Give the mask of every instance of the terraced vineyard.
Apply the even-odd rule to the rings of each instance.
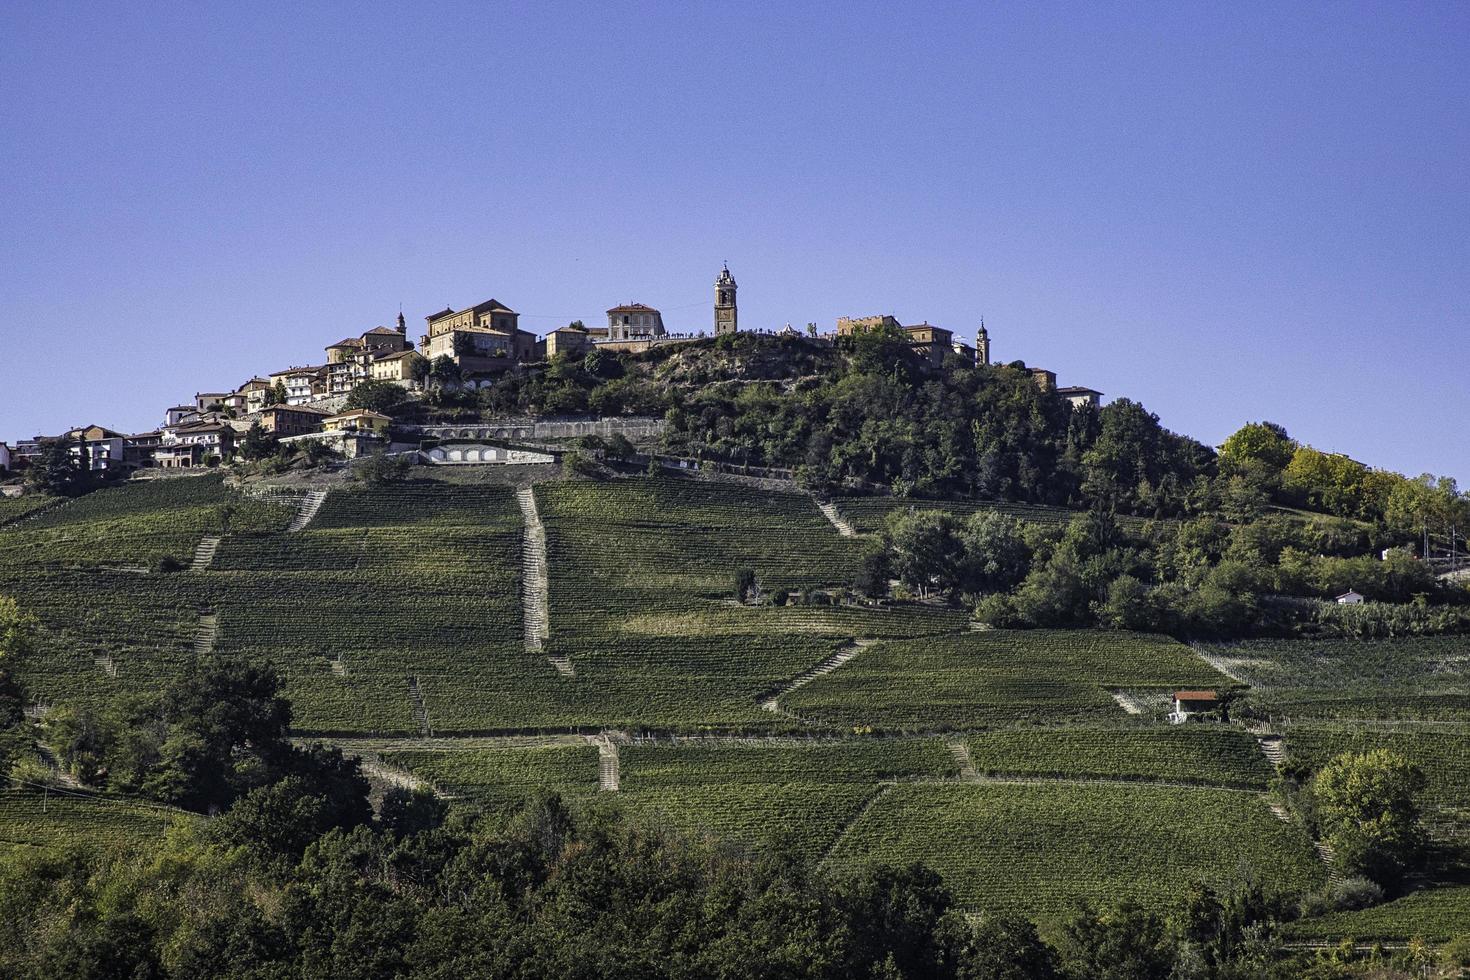
[[[201,577],[187,574],[149,574],[150,564],[165,556],[186,562],[204,533],[218,533],[221,506],[232,507],[231,527],[247,533],[263,533],[283,528],[291,515],[289,508],[252,500],[225,488],[220,476],[154,480],[98,491],[48,510],[29,520],[0,530],[0,594],[10,595],[41,621],[40,654],[27,665],[26,681],[34,696],[45,703],[106,697],[123,690],[154,688],[189,656],[199,608],[210,600],[200,591]]]
[[[966,740],[976,769],[982,774],[1149,780],[1192,783],[1264,790],[1272,773],[1254,738],[1242,730],[1206,724],[1130,729],[1097,728],[997,731],[971,736]]]
[[[1427,778],[1427,787],[1422,800],[1427,821],[1445,832],[1458,833],[1470,830],[1470,728],[1445,726],[1325,725],[1296,724],[1286,730],[1286,747],[1289,755],[1316,770],[1340,753],[1386,748],[1411,760],[1423,770]]]
[[[875,860],[901,864],[921,860],[941,873],[961,901],[969,907],[1046,918],[1063,913],[1080,898],[1106,904],[1127,898],[1155,908],[1176,898],[1183,884],[1197,879],[1227,885],[1246,867],[1269,885],[1301,889],[1319,883],[1325,875],[1308,839],[1300,830],[1276,819],[1259,796],[1230,790],[1111,785],[898,785],[886,790],[841,839],[829,860],[833,867],[844,868]]]
[[[1459,884],[1427,888],[1375,907],[1358,911],[1334,913],[1293,923],[1288,928],[1288,938],[1301,941],[1322,940],[1335,943],[1346,936],[1362,942],[1385,940],[1407,940],[1417,937],[1433,942],[1444,942],[1456,937],[1470,934],[1470,885]]]
[[[1226,668],[1252,686],[1251,699],[1261,709],[1284,719],[1415,719],[1470,720],[1470,636],[1362,640],[1257,640],[1207,648]]]
[[[525,655],[520,642],[519,573],[520,521],[509,487],[412,481],[386,487],[333,490],[308,528],[295,534],[231,535],[222,545],[201,590],[202,602],[219,611],[219,650],[271,658],[285,667],[300,729],[311,731],[418,733],[409,692],[409,677],[417,677],[435,730],[481,729],[514,724],[508,702],[465,698],[489,675],[513,690],[551,681],[545,661]]]
[[[140,481],[93,492],[0,531],[0,567],[16,566],[125,565],[146,568],[166,556],[182,561],[191,555],[200,537],[220,530],[219,507],[227,504],[234,509],[230,519],[231,528],[240,532],[282,530],[291,516],[288,508],[247,498],[224,487],[221,475]]]
[[[0,497],[0,526],[4,526],[38,510],[58,504],[57,498],[36,494],[30,494],[25,496],[14,498]]]
[[[405,770],[425,780],[438,790],[481,811],[504,815],[515,811],[537,790],[552,790],[568,798],[587,798],[597,793],[598,750],[586,744],[490,749],[469,749],[452,751],[406,750],[383,753],[382,758],[385,763]]]
[[[792,844],[811,860],[817,860],[876,793],[882,780],[949,777],[955,773],[955,761],[940,740],[888,739],[796,746],[709,746],[694,744],[639,746],[621,749],[622,790],[618,795],[624,806],[656,824],[691,833],[709,833],[755,845],[779,839]]]
[[[542,651],[528,651],[522,623],[522,514],[512,489],[458,474],[373,487],[337,485],[306,529],[287,533],[295,507],[244,498],[212,477],[160,481],[96,493],[0,530],[0,587],[42,620],[41,649],[23,678],[38,702],[55,705],[159,688],[202,649],[236,652],[282,665],[302,734],[414,736],[413,747],[383,752],[382,761],[424,779],[461,806],[503,817],[539,787],[584,800],[599,793],[599,750],[568,731],[619,730],[618,792],[599,796],[656,825],[756,845],[778,838],[839,870],[873,861],[923,860],[940,870],[967,907],[1054,917],[1076,898],[1170,902],[1195,878],[1224,882],[1246,868],[1287,889],[1316,885],[1325,873],[1308,840],[1266,808],[1267,762],[1244,729],[1219,725],[1161,726],[1151,714],[1128,715],[1114,698],[1151,704],[1178,688],[1235,686],[1193,650],[1166,637],[1103,631],[971,631],[966,611],[921,604],[825,605],[849,584],[872,540],[841,536],[808,496],[672,477],[536,483],[532,495],[546,531],[550,633]],[[1465,719],[1470,703],[1470,647],[1464,639],[1366,643],[1263,642],[1203,650],[1253,686],[1246,696],[1282,719],[1289,752],[1316,762],[1344,749],[1386,744],[1417,760],[1430,775],[1429,811],[1442,836],[1462,836],[1470,803],[1470,729],[1458,724],[1345,725],[1332,716]],[[0,853],[82,837],[141,847],[174,818],[158,810],[15,792],[0,795]],[[1465,889],[1439,886],[1375,910],[1298,925],[1300,937],[1464,933]],[[208,570],[159,575],[146,570],[164,556],[186,562],[203,536],[216,536],[222,503],[236,511]],[[762,592],[806,593],[812,602],[740,606],[731,597],[737,570],[752,568]],[[912,502],[853,497],[839,504],[861,531]],[[856,655],[762,709],[760,702],[842,649]],[[539,745],[443,736],[536,731]],[[1026,520],[1062,522],[1067,512],[1010,507]]]
[[[737,568],[752,568],[763,590],[795,590],[848,585],[867,544],[839,536],[810,499],[799,494],[755,493],[746,488],[670,478],[537,485],[535,492],[547,531],[550,572],[550,653],[570,659],[578,674],[565,685],[585,705],[595,705],[603,723],[622,725],[733,724],[768,727],[780,721],[756,706],[762,694],[813,666],[853,637],[911,636],[963,629],[963,613],[917,607],[879,609],[853,606],[740,607],[730,600]]]
[[[784,707],[803,719],[835,725],[919,730],[976,728],[1019,723],[1042,724],[1124,721],[1127,717],[1108,692],[1113,688],[1229,687],[1232,682],[1194,656],[1185,645],[1159,636],[1097,631],[1002,631],[996,630],[877,645],[841,670],[819,678],[783,699]]]
[[[91,846],[136,848],[160,839],[165,830],[176,821],[190,818],[170,811],[100,797],[12,787],[0,790],[0,858],[32,848],[69,844],[85,844]]]

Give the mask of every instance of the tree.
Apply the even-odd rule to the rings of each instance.
[[[591,377],[606,380],[612,380],[622,377],[625,372],[621,360],[616,356],[607,352],[594,348],[585,355],[582,361],[582,370]]]
[[[1426,786],[1426,776],[1415,764],[1385,748],[1362,753],[1345,753],[1334,758],[1312,780],[1309,791],[1322,836],[1333,849],[1335,859],[1345,874],[1360,874],[1391,889],[1420,858],[1426,839],[1420,820],[1417,796]]]
[[[1279,474],[1290,462],[1297,447],[1283,426],[1268,421],[1248,423],[1228,437],[1220,449],[1220,461],[1239,469],[1260,466]]]
[[[1282,474],[1282,490],[1288,497],[1308,507],[1343,517],[1363,517],[1363,487],[1368,471],[1367,467],[1343,455],[1323,453],[1309,446],[1299,446]]]
[[[432,830],[443,824],[448,815],[448,805],[431,791],[423,788],[394,787],[385,794],[379,810],[379,822],[386,831],[400,838]]]
[[[16,677],[18,672],[33,655],[35,650],[34,637],[39,625],[35,618],[23,611],[17,602],[11,597],[0,595],[0,731],[9,730],[24,721],[25,693]],[[11,753],[5,739],[0,739],[0,772],[8,771]],[[28,743],[21,747],[28,752],[30,747]]]
[[[333,826],[327,799],[312,792],[309,783],[301,777],[292,775],[249,791],[211,825],[211,832],[221,841],[229,845],[250,847],[268,857],[297,859],[311,843]]]
[[[283,379],[278,379],[267,391],[265,404],[269,405],[274,404],[286,404],[288,401],[288,394]]]
[[[615,433],[607,439],[605,446],[606,455],[611,458],[619,460],[625,460],[636,454],[636,449],[632,442],[622,433]]]
[[[753,569],[743,568],[736,571],[734,593],[737,601],[744,604],[758,589],[756,575]]]
[[[390,455],[384,452],[373,454],[356,462],[352,468],[351,474],[353,478],[369,485],[379,486],[400,480],[407,476],[410,466],[408,458],[401,455]]]
[[[16,600],[8,596],[0,595],[0,670],[13,671],[19,669],[34,651],[34,637],[39,625],[35,618],[22,610]]]
[[[964,562],[961,576],[965,589],[976,592],[1007,591],[1021,581],[1029,570],[1032,553],[1025,539],[1021,523],[1013,517],[996,511],[980,511],[970,516],[958,536],[964,551]]]
[[[457,384],[462,378],[461,368],[454,358],[446,354],[441,354],[432,361],[430,368],[429,376],[432,381],[442,384]]]
[[[1132,575],[1122,574],[1108,585],[1107,598],[1096,606],[1096,614],[1100,624],[1118,629],[1138,631],[1158,629],[1159,611],[1154,601],[1150,588]]]
[[[261,421],[257,419],[248,428],[240,444],[240,451],[243,458],[247,460],[253,461],[265,458],[277,452],[280,444],[275,434],[266,430]]]
[[[1059,949],[1066,976],[1075,980],[1156,980],[1169,976],[1174,962],[1174,951],[1162,918],[1128,901],[1109,909],[1098,909],[1085,904],[1063,927]]]
[[[65,440],[59,439],[45,443],[27,473],[27,481],[34,490],[55,495],[70,495],[83,490],[87,475],[80,466]]]
[[[290,703],[281,695],[282,678],[276,671],[241,658],[216,656],[201,660],[166,688],[158,708],[168,730],[155,768],[146,780],[145,792],[165,801],[202,812],[226,807],[240,794],[268,781],[280,769],[289,750]]]
[[[1042,940],[1034,924],[1025,918],[988,916],[974,930],[967,943],[956,973],[957,980],[1056,980],[1061,977],[1059,962],[1055,951]]]
[[[880,548],[869,551],[865,554],[854,578],[853,587],[862,595],[871,599],[879,599],[887,596],[892,572],[891,562],[886,551]]]
[[[949,593],[960,587],[965,557],[965,549],[959,534],[959,523],[952,515],[936,510],[914,510],[895,514],[889,518],[886,536],[893,571],[905,586],[921,594],[933,589]]]
[[[405,375],[409,380],[420,383],[429,375],[431,368],[430,363],[426,357],[417,352],[413,352],[406,360],[404,371]]]
[[[346,406],[350,409],[365,409],[385,414],[398,405],[407,397],[407,393],[400,385],[380,379],[368,379],[357,384],[348,395]]]

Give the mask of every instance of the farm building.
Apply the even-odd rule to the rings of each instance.
[[[1173,694],[1174,709],[1168,719],[1175,724],[1186,722],[1191,715],[1200,714],[1216,710],[1220,706],[1217,692],[1210,690],[1180,690]]]
[[[1338,596],[1335,601],[1339,604],[1348,605],[1362,605],[1365,601],[1365,597],[1361,594],[1354,590],[1350,590]]]

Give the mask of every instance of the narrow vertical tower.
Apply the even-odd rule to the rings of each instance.
[[[980,327],[977,335],[976,348],[976,360],[978,365],[989,365],[990,361],[990,343],[989,336],[982,319]]]
[[[406,336],[406,321],[401,309],[397,317],[396,326],[397,332],[401,335]]]
[[[715,334],[720,335],[737,332],[738,328],[738,315],[736,297],[737,285],[726,265],[715,284]]]

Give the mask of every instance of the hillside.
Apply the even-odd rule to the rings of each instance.
[[[938,870],[967,910],[1016,913],[1054,924],[1078,900],[1132,899],[1160,909],[1180,899],[1197,879],[1228,889],[1244,873],[1274,889],[1308,892],[1330,877],[1311,835],[1270,790],[1279,757],[1318,767],[1344,748],[1394,747],[1428,772],[1428,826],[1440,846],[1455,849],[1470,831],[1470,638],[1402,639],[1265,638],[1192,646],[1165,635],[1114,629],[980,629],[963,607],[932,599],[860,600],[849,588],[875,548],[883,513],[914,505],[874,496],[841,501],[827,514],[808,493],[673,476],[536,480],[487,467],[371,485],[336,481],[310,493],[251,481],[243,494],[215,476],[152,481],[98,491],[0,529],[0,588],[41,623],[20,678],[42,723],[156,691],[205,654],[231,654],[282,669],[298,739],[323,739],[362,759],[378,783],[431,786],[456,809],[504,820],[539,786],[581,801],[601,796],[651,824],[757,845],[780,837],[810,862],[835,871],[919,860]],[[192,819],[81,789],[58,810],[38,809],[38,789],[19,784],[0,797],[0,837],[15,854],[58,839],[106,837],[137,848],[161,821]],[[1470,931],[1457,858],[1443,857],[1395,904],[1298,923],[1302,937],[1447,938]],[[1167,725],[1170,694],[1183,687],[1237,692],[1236,721]],[[1059,535],[1074,515],[1064,510],[972,503],[969,510],[1006,515]],[[739,571],[749,570],[762,600],[734,598]]]

